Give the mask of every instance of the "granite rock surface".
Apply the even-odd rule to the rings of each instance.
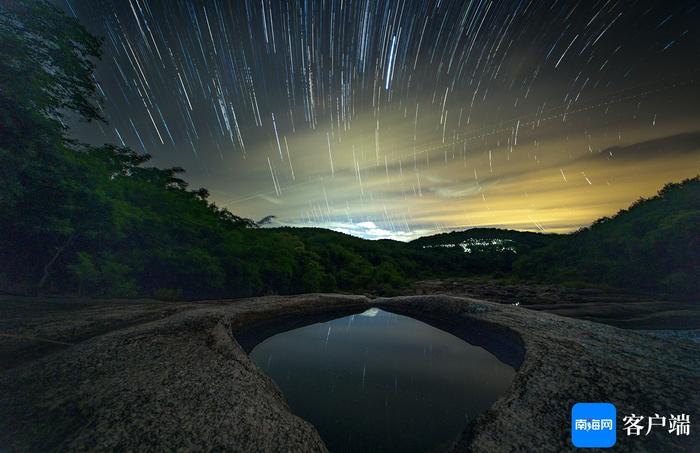
[[[700,348],[697,342],[649,334],[523,308],[462,297],[427,295],[372,299],[362,296],[310,294],[297,296],[275,296],[229,301],[173,302],[118,300],[29,299],[5,296],[0,299],[0,451],[226,450],[231,451],[326,451],[326,447],[313,426],[292,414],[277,386],[253,364],[245,352],[263,336],[303,324],[359,312],[373,306],[419,319],[484,347],[518,370],[512,386],[491,408],[472,422],[450,448],[454,451],[570,451],[570,410],[573,403],[604,401],[616,404],[619,422],[623,414],[690,413],[691,423],[700,419]],[[619,425],[617,451],[698,451],[700,438],[691,425],[691,436],[676,436],[658,428],[647,436],[626,436]]]

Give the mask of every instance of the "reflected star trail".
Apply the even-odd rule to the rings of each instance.
[[[209,188],[212,200],[239,215],[257,219],[274,214],[277,224],[324,227],[365,237],[405,239],[446,230],[490,226],[549,232],[568,232],[619,210],[641,196],[651,195],[665,183],[700,173],[700,92],[697,81],[700,68],[700,9],[694,1],[388,1],[360,0],[240,1],[56,0],[56,4],[104,39],[104,54],[96,73],[107,125],[75,124],[77,135],[91,142],[110,142],[153,155],[156,165],[185,167],[190,184]]]

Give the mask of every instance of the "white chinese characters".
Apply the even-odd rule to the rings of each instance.
[[[674,433],[677,435],[690,435],[690,422],[688,414],[681,414],[677,416],[672,414],[671,413],[669,420],[669,433]]]
[[[678,435],[690,435],[690,418],[688,414],[680,414],[678,415],[670,414],[670,417],[661,416],[657,413],[652,416],[646,417],[642,415],[636,415],[633,413],[623,418],[624,426],[623,428],[628,436],[632,435],[639,436],[644,430],[644,436],[649,435],[654,427],[666,428],[668,433]]]
[[[575,430],[588,431],[613,430],[613,424],[612,419],[575,419]]]

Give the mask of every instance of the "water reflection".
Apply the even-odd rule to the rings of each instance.
[[[294,413],[314,424],[332,452],[387,452],[392,451],[411,452],[428,451],[447,446],[464,428],[468,421],[490,406],[509,385],[514,375],[514,370],[481,347],[474,346],[450,334],[411,318],[372,308],[362,313],[304,327],[275,335],[258,344],[249,356],[278,384]]]

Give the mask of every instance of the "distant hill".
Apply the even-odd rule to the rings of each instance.
[[[462,277],[485,275],[520,279],[526,281],[604,285],[666,295],[676,299],[697,300],[700,293],[700,177],[695,177],[679,183],[668,184],[655,196],[637,201],[612,217],[601,218],[588,227],[569,234],[546,234],[491,228],[477,228],[423,237],[407,243],[387,240],[371,241],[319,228],[278,228],[297,237],[318,257],[325,271],[334,276],[334,284],[341,289],[383,289],[387,291],[419,278]]]
[[[474,228],[466,230],[443,233],[419,238],[410,242],[410,245],[419,248],[432,248],[441,247],[445,248],[458,247],[466,253],[474,253],[490,251],[498,251],[508,253],[522,254],[543,246],[560,237],[560,235],[518,231],[514,230],[491,228]]]
[[[435,235],[421,237],[411,241],[412,244],[421,245],[444,243],[457,241],[465,239],[476,238],[490,238],[511,239],[517,241],[538,241],[541,239],[556,236],[555,234],[546,234],[531,232],[526,232],[508,229],[492,228],[471,228],[466,230],[435,234]]]
[[[331,275],[333,283],[338,289],[389,293],[417,279],[489,275],[504,276],[511,273],[518,256],[548,244],[548,238],[555,239],[558,235],[544,235],[497,229],[479,229],[443,234],[421,238],[408,243],[390,240],[368,240],[333,231],[316,228],[297,228],[283,227],[269,230],[291,234],[303,242],[305,249],[317,256],[325,272]]]
[[[700,177],[696,177],[681,182],[668,184],[656,195],[647,199],[640,199],[611,218],[600,218],[589,227],[565,236],[563,241],[555,241],[522,257],[515,263],[514,272],[523,277],[546,281],[582,281],[668,294],[673,297],[700,301]]]

